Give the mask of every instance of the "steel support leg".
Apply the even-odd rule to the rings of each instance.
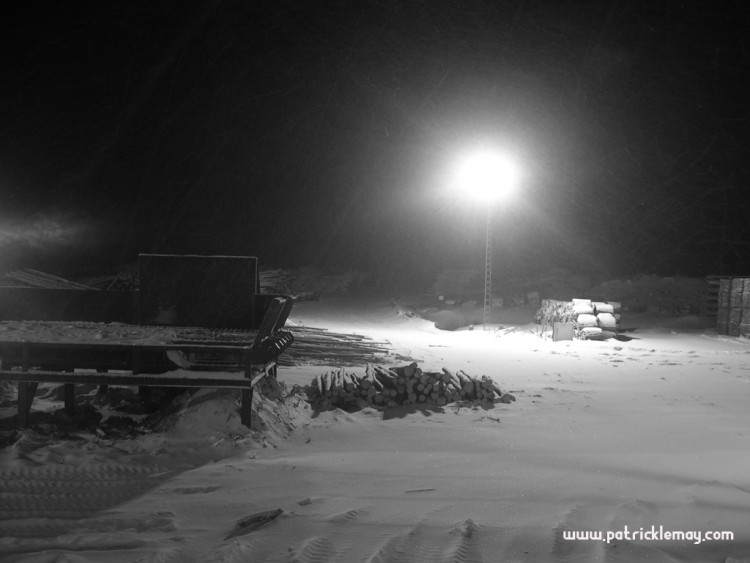
[[[241,422],[245,427],[251,428],[252,414],[253,388],[242,389],[241,394],[241,399],[240,414]]]

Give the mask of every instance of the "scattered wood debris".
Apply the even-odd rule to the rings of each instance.
[[[226,540],[235,537],[247,534],[269,523],[274,520],[283,513],[283,509],[278,509],[252,514],[237,521],[234,528],[224,539]]]
[[[315,377],[306,389],[311,405],[317,410],[328,410],[334,408],[350,409],[368,405],[379,407],[394,407],[400,405],[430,404],[441,406],[458,401],[477,401],[493,405],[496,399],[504,403],[510,403],[516,399],[511,394],[503,393],[497,384],[488,376],[474,377],[460,370],[454,373],[445,368],[440,372],[423,372],[415,362],[406,366],[389,368],[368,365],[364,376],[348,373],[343,368],[325,373]]]

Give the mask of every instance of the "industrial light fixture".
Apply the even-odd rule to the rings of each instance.
[[[457,181],[459,186],[470,198],[483,202],[490,203],[504,199],[509,196],[513,189],[517,184],[519,174],[517,166],[509,157],[491,150],[483,150],[465,156],[459,163],[457,169]]]

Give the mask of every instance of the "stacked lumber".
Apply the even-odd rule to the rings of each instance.
[[[384,407],[391,408],[400,405],[433,405],[442,406],[459,401],[476,401],[493,405],[496,399],[504,403],[509,403],[515,400],[513,396],[502,392],[497,384],[490,378],[486,376],[479,378],[471,376],[460,370],[454,373],[444,368],[441,372],[424,372],[415,363],[405,366],[388,368],[368,365],[364,376],[346,372],[343,368],[327,372],[314,378],[306,389],[310,402],[316,410],[327,410],[333,408],[351,409],[366,406]]]
[[[23,269],[10,272],[5,275],[6,279],[22,286],[49,289],[95,289],[90,286],[71,281],[57,276],[31,269]]]
[[[78,280],[81,283],[93,289],[112,291],[134,291],[138,289],[138,270],[134,267],[127,267],[126,269],[113,273],[91,276],[87,276]]]
[[[383,360],[383,355],[390,353],[388,342],[378,342],[362,335],[331,332],[326,329],[310,327],[294,326],[287,325],[283,328],[294,335],[294,345],[287,349],[279,359],[280,365],[300,365],[304,364],[321,365],[337,365],[354,366]]]
[[[281,269],[270,269],[259,271],[259,277],[261,293],[276,294],[287,295],[291,293],[290,288],[293,277],[289,272]]]

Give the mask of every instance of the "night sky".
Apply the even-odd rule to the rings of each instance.
[[[33,266],[52,273],[93,272],[133,262],[139,252],[257,255],[262,264],[289,267],[308,265],[393,272],[406,282],[430,280],[442,268],[484,267],[484,211],[450,187],[456,156],[474,146],[500,146],[520,163],[524,174],[515,199],[494,210],[494,253],[498,275],[537,276],[560,268],[606,278],[651,273],[666,275],[747,274],[750,270],[750,137],[748,11],[743,1],[607,1],[377,0],[236,2],[211,0],[176,2],[63,2],[1,8],[3,73],[0,94],[0,271]]]

